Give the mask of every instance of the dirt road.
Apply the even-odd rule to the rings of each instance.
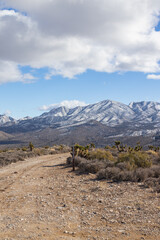
[[[160,236],[159,216],[160,204],[159,202],[160,196],[152,191],[152,189],[144,189],[142,184],[132,183],[112,183],[104,181],[96,181],[94,174],[85,175],[81,175],[77,172],[71,172],[72,169],[65,166],[65,162],[69,154],[54,155],[37,157],[21,162],[15,163],[0,169],[0,240],[21,240],[25,239],[40,240],[54,240],[65,239],[70,240],[74,239],[78,240],[80,239],[95,240],[99,239],[104,240],[121,240],[125,239],[132,240],[140,240],[144,239],[149,240],[158,240]]]

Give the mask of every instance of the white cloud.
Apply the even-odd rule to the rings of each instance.
[[[17,64],[13,63],[14,62],[2,61],[0,59],[0,84],[7,82],[10,82],[21,81],[22,76],[21,75],[20,71],[18,69]]]
[[[2,7],[12,7],[19,11],[9,10],[0,10],[0,60],[10,62],[16,65],[29,65],[34,68],[48,67],[50,70],[46,76],[46,80],[50,78],[54,75],[59,74],[65,77],[71,78],[78,74],[85,72],[88,69],[107,72],[122,71],[139,71],[147,73],[156,73],[160,72],[160,32],[155,32],[155,26],[158,24],[160,12],[160,0],[134,0],[130,1],[126,0],[113,0],[111,1],[101,0],[29,0],[25,1],[19,0],[5,0]],[[12,75],[10,81],[8,77],[2,81],[1,77],[1,82],[12,81]]]
[[[29,73],[25,73],[27,74],[23,74],[22,78],[24,83],[34,83],[36,79],[36,78]]]
[[[88,105],[84,102],[76,100],[72,100],[70,101],[66,100],[59,103],[53,104],[52,104],[48,106],[44,105],[43,106],[39,108],[39,110],[44,111],[48,111],[54,108],[57,108],[63,106],[70,108],[68,109],[74,108],[78,106],[84,106]]]
[[[22,82],[27,83],[32,81],[33,83],[33,81],[35,78],[35,77],[28,73],[26,74],[22,74],[18,67],[18,65],[16,63],[7,61],[1,61],[0,59],[0,84],[2,84],[8,82]]]
[[[150,74],[148,76],[147,74],[147,79],[160,80],[160,75]]]

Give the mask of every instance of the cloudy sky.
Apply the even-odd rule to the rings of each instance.
[[[105,99],[109,99],[122,102],[127,104],[132,101],[160,101],[160,0],[154,0],[48,0],[0,0],[0,114],[7,113],[16,118],[23,117],[27,115],[34,116],[50,109],[55,106],[62,105],[75,106],[79,104],[83,105],[100,101]]]

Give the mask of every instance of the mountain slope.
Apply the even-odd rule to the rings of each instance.
[[[63,106],[63,107],[56,108],[46,113],[43,113],[41,116],[31,119],[31,123],[38,126],[40,123],[43,128],[46,124],[47,126],[60,127],[78,125],[85,123],[89,121],[94,120],[109,126],[114,126],[128,122],[150,123],[155,122],[153,123],[160,121],[160,103],[151,102],[147,102],[131,103],[128,105],[114,101],[107,100],[96,103],[88,105],[84,107],[76,107],[72,109]]]
[[[40,116],[29,120],[24,121],[20,121],[19,124],[21,126],[25,124],[30,124],[38,127],[40,124],[42,128],[46,126],[60,127],[78,125],[85,123],[89,121],[94,120],[107,125],[112,126],[116,125],[133,120],[136,117],[134,111],[128,106],[124,104],[113,101],[107,100],[95,104],[91,104],[84,107],[76,107],[72,109],[63,106],[63,107],[56,108],[51,110],[50,112],[44,113]]]
[[[146,123],[157,122],[159,122],[160,120],[160,103],[156,102],[154,102],[150,101],[150,102],[143,101],[141,102],[134,102],[129,104],[129,107],[135,112],[136,116],[136,120],[142,122],[142,121]]]
[[[21,119],[17,121],[12,118],[8,117],[4,115],[0,115],[0,130],[5,131],[9,133],[15,133],[26,132],[45,129],[49,127],[54,129],[69,128],[81,125],[91,121],[96,121],[109,127],[113,127],[125,125],[126,127],[124,133],[117,131],[117,135],[121,134],[135,135],[150,134],[153,132],[155,133],[160,126],[160,103],[152,102],[134,102],[127,105],[115,101],[105,100],[100,102],[82,107],[77,107],[69,109],[68,107],[62,106],[57,108],[53,108],[51,111],[43,113],[43,114],[37,117],[31,118],[27,118]]]
[[[11,125],[17,122],[16,121],[14,118],[13,118],[4,114],[5,115],[0,115],[0,126],[2,126],[7,125],[5,126],[10,125]]]

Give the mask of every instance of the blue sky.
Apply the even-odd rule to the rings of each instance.
[[[59,103],[65,100],[69,100],[70,101],[75,99],[81,102],[90,103],[94,103],[105,99],[109,99],[125,103],[126,105],[132,101],[156,101],[160,102],[160,81],[146,79],[146,75],[142,73],[130,72],[122,74],[114,73],[110,74],[104,73],[100,73],[93,71],[88,71],[78,76],[77,75],[77,79],[67,79],[60,76],[56,76],[49,80],[43,80],[43,73],[41,78],[39,76],[39,80],[31,84],[19,83],[7,83],[0,86],[0,98],[1,100],[0,109],[2,109],[2,113],[7,111],[7,110],[11,111],[11,115],[16,118],[23,117],[28,115],[33,116],[40,115],[42,111],[39,111],[39,108],[44,105],[48,106],[55,103]]]
[[[15,118],[21,118],[27,116],[36,116],[56,105],[68,100],[67,105],[87,104],[109,99],[128,104],[133,101],[155,101],[160,102],[160,19],[160,5],[159,1],[149,1],[143,0],[139,2],[135,0],[131,1],[123,0],[122,1],[114,0],[112,2],[92,0],[85,1],[53,0],[26,1],[14,0],[15,1],[8,0],[4,1],[0,1],[0,114],[8,114]]]

